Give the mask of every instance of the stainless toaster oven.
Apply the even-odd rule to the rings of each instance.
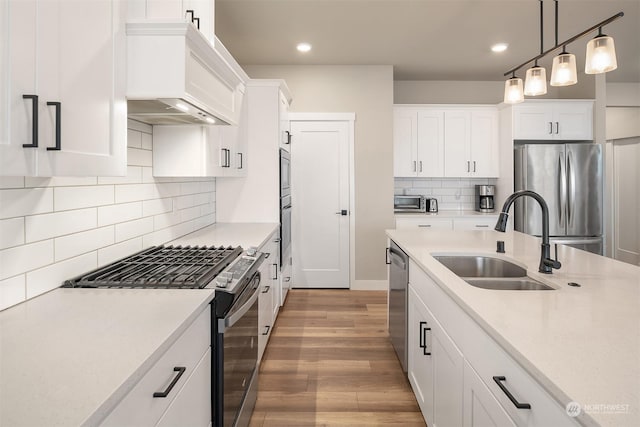
[[[405,195],[394,195],[394,212],[426,212],[426,202],[424,196],[417,195],[413,196]]]

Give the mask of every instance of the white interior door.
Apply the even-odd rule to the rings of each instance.
[[[614,258],[631,264],[640,265],[640,217],[638,213],[640,209],[640,174],[638,170],[640,163],[640,138],[629,138],[614,141],[614,225]]]
[[[349,288],[349,208],[350,204],[349,185],[349,121],[292,121],[291,167],[292,215],[292,241],[293,287],[310,288]]]

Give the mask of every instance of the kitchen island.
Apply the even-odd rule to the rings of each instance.
[[[215,295],[215,289],[99,289],[57,288],[49,292],[0,312],[0,426],[42,426],[97,425],[101,423],[188,331],[198,328],[195,332],[201,332],[204,322],[208,328],[209,320],[204,315]],[[277,230],[278,224],[214,224],[177,240],[175,244],[261,246]],[[152,386],[163,390],[164,378],[172,378],[168,370],[159,383]],[[208,329],[202,334],[202,341],[209,341]],[[148,408],[137,412],[148,412]]]
[[[446,231],[422,229],[387,230],[387,235],[405,251],[420,274],[427,278],[446,299],[483,334],[487,335],[563,409],[572,402],[579,403],[581,410],[573,419],[583,425],[640,426],[640,268],[565,246],[558,246],[558,255],[563,267],[550,275],[538,273],[541,240],[518,232],[499,233],[494,231]],[[432,254],[481,254],[511,260],[526,268],[529,276],[554,288],[546,291],[514,291],[482,289],[470,285],[433,258]],[[461,332],[461,341],[456,341],[456,329],[465,319],[446,320],[454,332],[448,331],[464,356],[483,347],[474,346],[471,328]],[[497,240],[504,240],[506,252],[502,254],[495,253]],[[521,423],[511,414],[517,425],[530,425],[526,419]],[[420,289],[420,280],[409,284]],[[569,282],[578,283],[580,287],[568,286]],[[511,413],[523,413],[527,410],[515,410]]]

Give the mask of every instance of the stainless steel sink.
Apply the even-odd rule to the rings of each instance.
[[[484,256],[458,256],[442,255],[433,257],[460,277],[526,277],[526,269],[502,259]]]
[[[495,290],[553,290],[555,289],[527,276],[525,269],[511,262],[498,258],[479,255],[438,255],[433,257],[461,278],[471,285],[479,288]]]
[[[553,290],[553,288],[528,277],[512,278],[492,278],[485,277],[481,278],[462,278],[468,283],[479,288],[497,290]]]

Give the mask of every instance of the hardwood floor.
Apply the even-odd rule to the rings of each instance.
[[[386,321],[386,291],[310,290],[290,290],[285,305],[281,309],[261,364],[257,403],[250,423],[250,427],[313,426],[426,426],[408,381],[402,370],[388,337]]]

